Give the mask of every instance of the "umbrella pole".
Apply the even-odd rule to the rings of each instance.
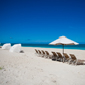
[[[63,45],[63,55],[64,53],[64,43]],[[63,56],[63,64],[65,60],[64,58],[64,54]]]
[[[63,45],[63,54],[64,52],[64,43]]]

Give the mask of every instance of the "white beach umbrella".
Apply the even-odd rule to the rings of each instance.
[[[64,52],[64,45],[78,45],[79,43],[73,41],[67,38],[65,37],[67,36],[60,36],[59,39],[56,40],[48,44],[53,45],[63,45],[63,54]]]

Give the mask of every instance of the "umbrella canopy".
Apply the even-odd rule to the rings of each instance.
[[[60,36],[59,39],[56,40],[48,44],[53,45],[63,45],[63,54],[64,52],[64,45],[78,45],[79,43],[73,41],[67,38],[65,37],[67,36]]]

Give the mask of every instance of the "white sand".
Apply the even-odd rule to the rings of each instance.
[[[47,59],[40,57],[39,58],[36,54],[35,56],[35,50],[34,50],[35,48],[31,47],[22,47],[22,51],[23,49],[24,53],[12,53],[7,50],[2,50],[0,47],[0,67],[2,67],[4,68],[0,70],[0,85],[85,85],[85,65],[79,65],[75,66],[73,65],[69,65],[69,64],[56,61],[52,61],[51,59]],[[76,55],[78,59],[81,59],[85,60],[85,50],[69,50],[65,49],[65,52],[69,54],[70,53],[72,53]],[[51,51],[60,52],[62,52],[62,49],[42,48],[36,48],[37,49],[44,50],[44,51],[46,50],[50,52],[51,55]]]

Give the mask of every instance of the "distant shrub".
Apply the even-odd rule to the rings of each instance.
[[[0,67],[0,71],[1,70],[4,68]]]

